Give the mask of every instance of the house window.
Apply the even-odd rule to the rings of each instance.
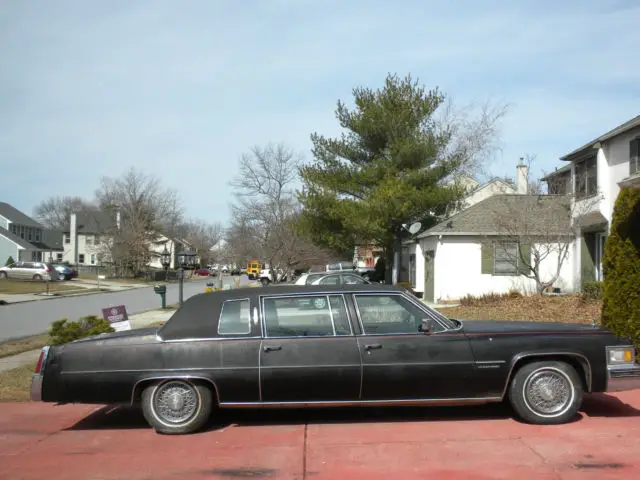
[[[12,223],[10,226],[10,231],[15,235],[19,234],[18,233],[18,230],[15,224]]]
[[[70,234],[65,234],[63,235],[64,239],[64,243],[66,244],[70,244]]]
[[[636,138],[630,142],[630,176],[640,172],[640,138]]]
[[[78,257],[78,262],[82,264],[86,263],[85,262],[85,255],[83,254],[79,254]]]
[[[518,243],[502,243],[494,245],[494,256],[493,275],[518,275],[518,265],[519,261],[518,254]]]
[[[23,240],[25,237],[25,230],[24,226],[20,226],[20,236]]]
[[[62,262],[63,258],[63,254],[61,253],[57,253],[56,256],[56,258],[58,262]]]
[[[597,160],[596,156],[593,156],[581,161],[575,165],[575,186],[576,196],[579,198],[594,195],[597,193]]]
[[[95,235],[94,238],[94,244],[96,244],[96,245],[100,243],[100,237],[99,235]]]
[[[38,242],[40,242],[41,238],[41,232],[38,228],[35,232],[35,240]]]
[[[90,263],[91,265],[95,265],[95,254],[91,254],[90,257]]]
[[[32,228],[28,228],[27,231],[28,240],[31,241],[32,241]]]
[[[33,262],[37,261],[37,253],[36,251],[32,251],[31,254],[31,258]]]
[[[409,279],[411,283],[411,284],[414,288],[416,285],[416,255],[414,254],[410,254],[409,257]]]
[[[92,245],[93,243],[93,237],[91,236],[86,236],[85,239],[85,244],[88,245]]]

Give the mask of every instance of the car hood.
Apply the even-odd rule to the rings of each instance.
[[[606,332],[606,329],[598,325],[554,322],[511,321],[463,320],[463,331],[468,334],[499,333],[543,333],[566,332],[584,332],[588,331],[595,332]]]

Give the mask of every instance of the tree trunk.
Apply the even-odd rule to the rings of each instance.
[[[392,284],[393,280],[392,275],[393,277],[393,266],[394,254],[393,245],[388,245],[384,247],[385,269],[385,276],[384,283],[390,285]]]

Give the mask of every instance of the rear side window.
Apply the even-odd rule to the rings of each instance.
[[[250,304],[249,299],[242,299],[240,300],[231,300],[223,302],[218,325],[218,334],[223,335],[246,335],[251,332],[250,315]]]
[[[266,332],[267,337],[307,337],[352,335],[351,328],[343,297],[339,295],[331,295],[327,296],[315,295],[314,296],[294,297],[265,298],[263,303]]]

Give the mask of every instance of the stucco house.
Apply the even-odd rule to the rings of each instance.
[[[640,187],[640,114],[560,158],[567,164],[541,179],[547,183],[549,192],[570,197],[572,202],[572,222],[574,235],[573,254],[577,261],[573,265],[573,283],[580,286],[586,281],[603,280],[602,261],[606,239],[609,232],[616,199],[621,187]]]
[[[567,247],[573,240],[570,224],[570,215],[566,197],[552,195],[498,194],[486,198],[419,234],[415,242],[409,246],[410,262],[416,266],[410,270],[410,280],[415,291],[428,302],[441,302],[456,301],[467,295],[479,295],[491,293],[504,293],[514,290],[525,293],[536,292],[536,283],[527,267],[536,263],[542,278],[553,278],[559,267],[560,272],[553,285],[563,291],[573,291],[571,250]],[[542,256],[539,261],[535,260],[535,253]]]
[[[56,233],[45,229],[41,224],[8,203],[0,201],[0,261],[3,266],[9,257],[17,261],[27,261],[50,262],[57,260],[62,248],[61,242]]]

